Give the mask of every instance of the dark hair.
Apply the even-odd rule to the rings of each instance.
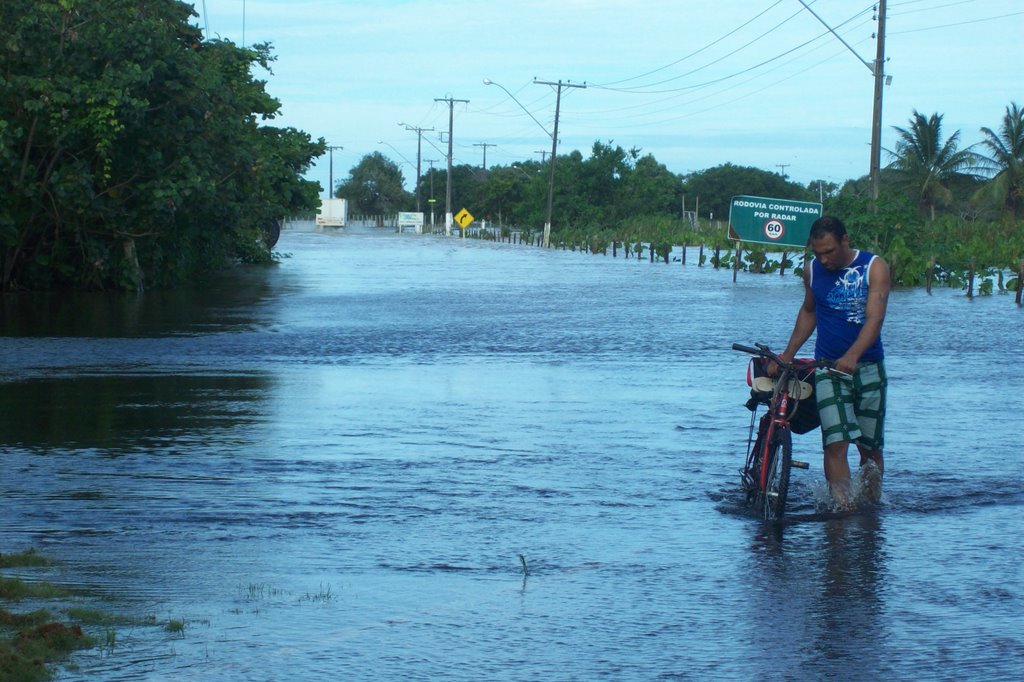
[[[811,239],[819,239],[823,237],[827,234],[832,234],[838,242],[847,234],[845,226],[841,220],[832,216],[825,216],[818,219],[812,224],[809,237]]]

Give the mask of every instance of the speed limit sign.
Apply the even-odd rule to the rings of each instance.
[[[764,225],[764,234],[769,240],[776,241],[782,238],[785,232],[785,227],[784,223],[777,219],[773,219],[767,221]]]

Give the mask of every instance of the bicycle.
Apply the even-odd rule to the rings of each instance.
[[[807,359],[796,359],[790,362],[784,360],[763,344],[757,343],[752,347],[734,343],[732,349],[754,356],[748,374],[748,382],[751,386],[751,397],[746,406],[752,411],[745,466],[740,470],[742,483],[748,503],[760,509],[763,519],[769,521],[783,520],[788,493],[791,468],[809,469],[808,463],[792,459],[792,433],[804,434],[817,428],[820,424],[816,405],[813,399],[813,373],[818,368],[832,369],[832,362]],[[753,431],[758,409],[762,404],[768,408],[759,421],[756,438]],[[781,368],[774,378],[768,376],[767,361],[775,362]]]

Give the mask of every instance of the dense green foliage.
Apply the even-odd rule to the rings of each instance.
[[[318,184],[300,179],[313,157],[323,153],[324,144],[295,129],[270,127],[261,123],[274,117],[280,105],[250,73],[257,67],[268,70],[272,59],[268,45],[241,48],[225,41],[206,41],[191,23],[192,5],[175,0],[5,0],[0,10],[0,289],[82,288],[135,288],[173,284],[231,262],[270,260],[263,230],[274,220],[316,208]]]
[[[998,133],[982,128],[991,157],[959,148],[959,130],[944,139],[940,115],[926,117],[915,111],[909,128],[897,130],[901,137],[890,166],[882,171],[882,193],[877,201],[870,201],[867,178],[848,181],[843,187],[820,180],[801,186],[774,172],[727,164],[681,176],[671,173],[651,156],[596,141],[588,158],[576,151],[557,157],[552,244],[605,253],[614,242],[625,253],[666,259],[672,245],[706,245],[706,262],[719,267],[736,266],[734,245],[726,235],[730,198],[741,194],[823,202],[825,212],[843,217],[857,245],[882,254],[891,264],[896,285],[935,283],[961,286],[972,271],[980,282],[982,292],[1016,288],[1019,269],[1024,255],[1024,224],[1020,219],[1024,157],[1024,113],[1016,104],[1009,106]],[[549,165],[531,161],[484,170],[463,165],[453,168],[453,213],[465,207],[479,219],[507,233],[516,228],[530,239],[545,221]],[[777,248],[749,245],[738,266],[756,272],[801,272],[802,255]],[[343,186],[348,195],[357,197],[364,163],[387,172],[391,188],[402,177],[398,167],[378,154],[366,158]],[[444,212],[445,170],[433,169],[421,181],[422,196],[436,197],[435,211]],[[391,201],[403,202],[389,210],[413,210],[413,193],[391,191]]]
[[[348,199],[352,212],[368,214],[378,214],[404,210],[402,207],[409,204],[410,194],[403,189],[404,180],[398,165],[386,158],[378,151],[365,156],[351,171],[348,177],[335,190],[335,197]]]

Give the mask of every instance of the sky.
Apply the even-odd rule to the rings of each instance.
[[[550,157],[557,88],[534,81],[572,83],[561,90],[558,154],[579,150],[587,158],[595,141],[651,154],[672,173],[687,174],[727,163],[762,168],[804,184],[820,179],[839,183],[868,174],[874,85],[871,67],[876,55],[877,5],[869,0],[803,0],[755,0],[196,0],[194,22],[210,36],[242,44],[271,43],[276,59],[271,73],[256,72],[283,107],[272,125],[296,127],[337,148],[317,161],[307,175],[326,188],[343,180],[363,156],[378,151],[399,164],[410,190],[415,180],[417,156],[422,169],[445,167],[450,114],[454,164],[502,166]],[[897,140],[893,126],[907,127],[913,112],[942,115],[945,136],[960,131],[961,147],[979,142],[983,126],[997,131],[1010,102],[1024,103],[1024,0],[889,0],[886,18],[884,74],[892,80],[883,90],[882,165]]]

